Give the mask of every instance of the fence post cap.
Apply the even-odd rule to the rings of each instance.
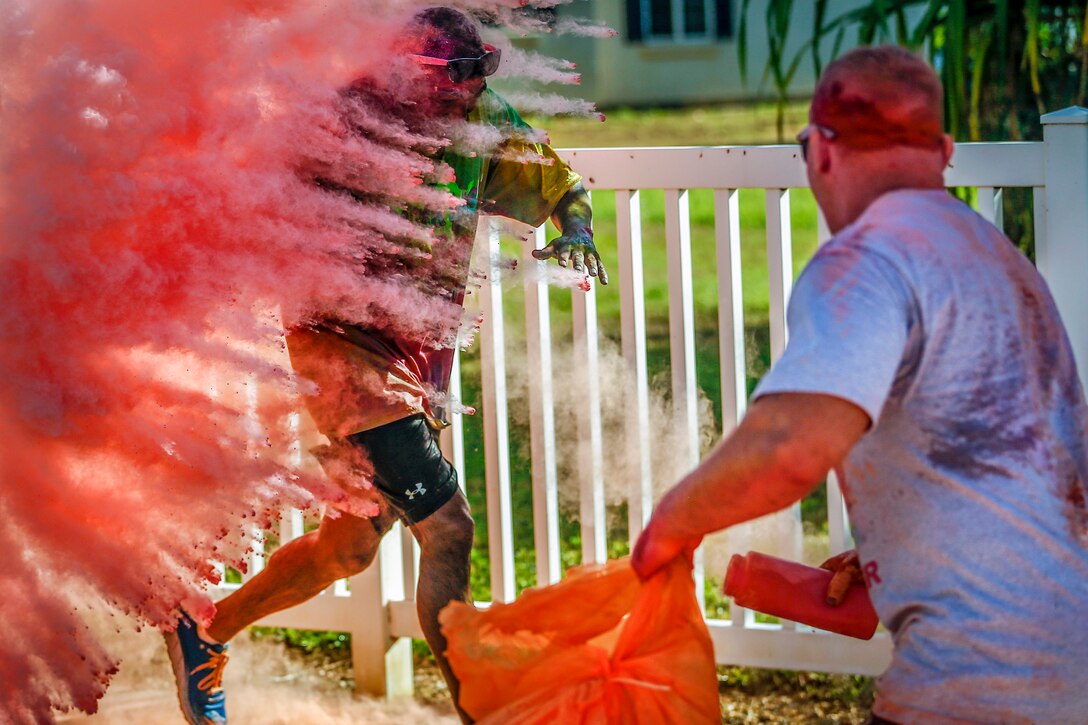
[[[1048,113],[1041,116],[1041,121],[1042,125],[1053,125],[1057,124],[1070,125],[1088,125],[1088,108],[1077,106],[1072,106],[1059,111]]]

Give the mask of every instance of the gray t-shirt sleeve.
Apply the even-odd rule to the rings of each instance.
[[[875,425],[903,360],[914,306],[912,294],[903,277],[889,261],[877,253],[851,246],[839,245],[821,249],[805,269],[795,285],[788,307],[789,336],[786,350],[757,387],[752,399],[772,393],[820,393],[842,398],[861,407]]]

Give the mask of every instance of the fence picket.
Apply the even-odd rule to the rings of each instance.
[[[792,230],[790,222],[790,193],[788,189],[766,189],[765,194],[767,249],[767,258],[769,281],[769,298],[771,357],[772,364],[780,357],[785,348],[787,340],[786,309],[793,281],[792,258]]]
[[[792,229],[790,217],[790,191],[786,189],[765,189],[765,195],[770,325],[770,350],[772,366],[784,351],[788,340],[787,307],[793,281],[792,246]],[[782,518],[789,522],[790,540],[784,541],[785,549],[782,553],[785,557],[800,560],[803,553],[803,541],[800,504],[796,503],[788,509],[768,516]],[[795,629],[795,623],[783,620],[784,629]]]
[[[695,364],[695,339],[689,194],[686,189],[665,189],[665,216],[669,285],[669,322],[673,412],[674,419],[684,432],[683,470],[676,472],[682,474],[698,465],[700,453],[699,447],[698,392]],[[701,547],[695,554],[695,592],[702,608],[705,604],[703,560]]]
[[[481,329],[481,360],[485,450],[485,466],[490,574],[492,600],[499,602],[513,601],[515,594],[509,452],[509,440],[505,359],[505,332],[502,301],[501,273],[496,263],[499,252],[499,234],[494,220],[486,220],[480,224],[476,242],[486,244],[488,264],[487,278],[480,288],[483,321]]]
[[[1052,270],[1052,261],[1048,253],[1048,246],[1045,242],[1048,233],[1046,219],[1047,193],[1044,187],[1036,187],[1033,191],[1033,216],[1035,243],[1036,265],[1044,277],[1049,277]]]
[[[665,194],[666,241],[668,253],[670,357],[674,413],[678,422],[684,427],[686,447],[685,459],[690,468],[698,464],[697,383],[695,369],[695,344],[689,198],[688,190],[666,189]]]
[[[541,248],[546,245],[544,228],[540,227],[532,234],[535,244],[526,248],[523,262],[528,270],[536,270],[537,274],[527,274],[524,283],[527,351],[527,374],[529,391],[534,537],[537,585],[556,583],[562,575],[559,546],[558,511],[558,485],[557,481],[551,334],[548,287],[542,276],[547,263],[535,260],[531,255],[531,248]]]
[[[579,289],[571,291],[575,359],[580,377],[586,386],[577,410],[579,443],[580,517],[583,563],[602,563],[607,560],[603,459],[603,439],[601,413],[599,345],[596,304],[596,283],[586,292]]]
[[[460,349],[455,349],[448,394],[449,406],[449,426],[440,433],[440,448],[443,454],[452,464],[457,474],[459,486],[465,491],[466,484],[464,464],[465,460],[464,447],[464,426],[463,415],[458,408],[462,403],[462,391],[460,369]]]
[[[727,435],[739,422],[743,415],[747,401],[746,370],[741,261],[741,243],[739,223],[739,194],[736,189],[714,190],[717,252],[719,343],[722,402],[723,435]]]
[[[977,204],[979,214],[999,228],[1003,230],[1003,190],[998,188],[981,186],[977,188]]]
[[[629,542],[633,546],[650,515],[653,504],[649,410],[649,390],[646,351],[646,334],[640,205],[639,191],[617,190],[616,195],[616,222],[619,264],[619,279],[621,302],[621,336],[623,355],[627,367],[626,394],[629,410],[625,423],[626,451],[631,473],[628,496]]]

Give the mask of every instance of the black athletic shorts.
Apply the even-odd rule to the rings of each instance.
[[[375,484],[400,517],[409,525],[421,522],[454,497],[458,490],[457,471],[441,454],[438,444],[438,433],[429,426],[424,415],[420,414],[349,436],[348,441],[364,448],[375,469]]]

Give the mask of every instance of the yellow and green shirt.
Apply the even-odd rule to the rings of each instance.
[[[435,426],[445,425],[443,406],[433,404],[433,394],[447,392],[455,350],[449,347],[434,347],[421,342],[394,339],[387,331],[380,332],[338,322],[292,330],[286,341],[296,372],[318,384],[318,392],[306,402],[320,431],[334,440],[423,412]],[[535,226],[544,223],[580,177],[547,145],[530,142],[527,132],[532,129],[506,101],[490,90],[485,90],[467,121],[502,129],[503,142],[489,154],[463,155],[447,150],[439,159],[452,168],[455,178],[446,188],[466,202],[455,214],[433,221],[446,227],[448,234],[438,234],[430,263],[441,270],[442,296],[462,304],[478,217],[482,213],[502,215]],[[526,157],[544,160],[526,162]]]

